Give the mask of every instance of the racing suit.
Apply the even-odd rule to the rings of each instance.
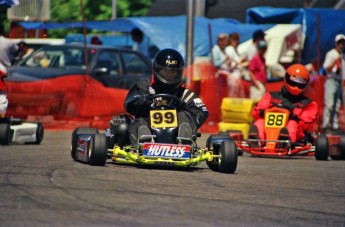
[[[259,139],[264,140],[266,137],[264,127],[265,127],[264,116],[264,110],[270,107],[274,104],[281,104],[285,107],[290,110],[291,113],[288,121],[287,122],[286,127],[288,130],[290,139],[293,143],[304,138],[305,138],[305,132],[312,129],[317,118],[318,114],[318,107],[316,102],[311,100],[303,95],[303,94],[296,96],[291,95],[283,85],[281,92],[277,92],[267,93],[263,97],[252,110],[252,115],[255,120],[254,125],[257,126]]]
[[[149,114],[151,107],[149,100],[149,95],[156,94],[169,94],[174,95],[179,98],[184,102],[176,107],[178,118],[178,123],[179,127],[182,123],[186,123],[191,126],[192,132],[195,136],[198,130],[206,120],[209,114],[206,107],[198,95],[192,91],[180,85],[176,90],[172,92],[168,92],[167,90],[161,89],[153,84],[151,84],[149,80],[141,80],[132,88],[130,90],[125,100],[124,106],[127,112],[135,116],[135,123],[129,128],[130,134],[130,142],[133,144],[137,143],[138,132],[138,128],[143,125],[149,126]]]

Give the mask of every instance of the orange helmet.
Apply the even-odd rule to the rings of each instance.
[[[284,80],[284,85],[289,93],[296,96],[302,93],[308,84],[309,80],[309,72],[306,68],[306,67],[300,64],[294,64],[287,68]]]

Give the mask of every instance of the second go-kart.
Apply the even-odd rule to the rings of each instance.
[[[137,145],[130,144],[128,127],[134,122],[130,116],[125,114],[112,119],[110,126],[104,133],[100,132],[95,128],[86,127],[76,128],[72,134],[72,144],[71,155],[74,160],[101,166],[105,165],[107,158],[111,159],[113,163],[146,165],[189,167],[195,166],[204,161],[211,170],[224,173],[232,173],[236,172],[238,157],[236,144],[229,135],[210,135],[204,148],[198,147],[196,139],[199,135],[194,135],[193,138],[178,137],[178,123],[176,106],[181,100],[175,96],[167,94],[157,94],[150,96],[151,101],[156,100],[168,100],[164,105],[157,106],[153,106],[150,112],[150,130],[151,134],[141,135],[138,139]]]
[[[328,158],[328,154],[323,149],[319,149],[315,147],[315,138],[310,133],[306,133],[306,137],[302,140],[292,143],[289,138],[281,138],[280,135],[281,129],[285,127],[288,120],[290,116],[290,111],[282,105],[275,105],[265,110],[264,116],[265,128],[266,139],[262,140],[255,138],[249,138],[245,140],[235,140],[237,148],[241,151],[249,153],[254,156],[288,157],[289,156],[314,156],[318,160],[325,160]],[[318,144],[319,138],[316,138],[316,144]]]
[[[10,143],[29,144],[40,144],[43,139],[44,135],[44,128],[41,122],[26,122],[18,118],[10,118],[0,118],[0,145],[9,145]]]

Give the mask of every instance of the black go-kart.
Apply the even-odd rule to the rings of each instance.
[[[178,123],[176,106],[182,101],[177,97],[167,94],[158,94],[154,95],[150,95],[150,100],[165,100],[167,103],[152,107],[150,111],[150,134],[139,136],[136,146],[129,142],[129,133],[128,129],[133,122],[131,116],[124,114],[113,118],[110,122],[110,127],[101,133],[97,128],[81,127],[75,129],[72,134],[72,144],[71,153],[73,160],[98,166],[102,166],[106,164],[106,159],[111,159],[113,163],[164,166],[191,167],[196,166],[204,161],[211,170],[223,173],[234,173],[237,167],[238,155],[236,144],[229,135],[209,135],[204,149],[198,146],[196,140],[201,134],[195,135],[191,138],[178,137]]]

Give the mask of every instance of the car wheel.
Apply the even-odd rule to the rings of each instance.
[[[78,136],[81,134],[90,134],[92,135],[97,133],[99,131],[95,128],[87,127],[78,127],[80,128],[76,128],[72,133],[71,150],[71,155],[74,161],[75,160],[76,162],[76,156],[75,158],[77,144]]]
[[[1,123],[0,126],[0,145],[9,145],[9,144],[11,141],[11,133],[10,124],[5,123]]]
[[[238,155],[237,148],[233,140],[224,140],[221,145],[220,150],[221,157],[220,160],[219,171],[223,173],[229,173],[233,174],[236,171],[237,167]]]
[[[315,156],[316,160],[328,160],[329,150],[328,138],[327,137],[325,134],[321,134],[316,138],[315,145]]]
[[[91,165],[98,166],[104,166],[106,162],[107,156],[107,144],[106,135],[103,133],[96,133],[91,141],[89,153],[89,162]]]

